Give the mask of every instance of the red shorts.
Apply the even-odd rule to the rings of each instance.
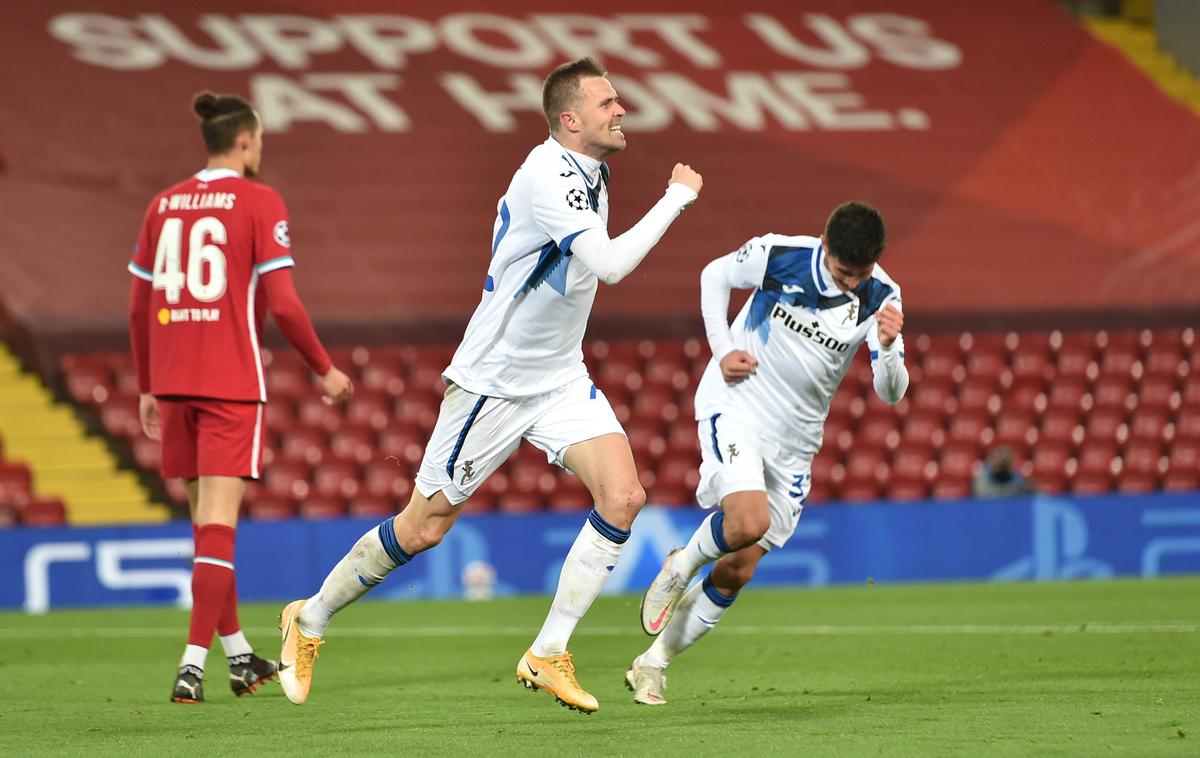
[[[162,436],[162,475],[166,478],[182,477],[189,480],[202,476],[228,476],[259,479],[261,470],[264,411],[264,403],[195,398],[158,398]]]

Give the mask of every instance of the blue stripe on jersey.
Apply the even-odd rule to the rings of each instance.
[[[575,239],[587,229],[583,229],[568,235],[562,239],[561,245],[551,241],[541,248],[538,262],[522,287],[514,296],[514,300],[530,290],[538,288],[542,283],[546,283],[561,295],[566,295],[567,277],[571,254],[570,249]]]
[[[591,384],[589,399],[595,399],[597,396],[597,388],[595,384]]]
[[[717,433],[716,424],[717,420],[721,414],[717,413],[712,416],[710,420],[711,428],[711,442],[713,450],[719,462],[723,463],[723,459],[720,452]]]
[[[142,268],[133,262],[132,261],[127,265],[127,270],[136,277],[151,282],[153,281],[153,275],[148,271]]]
[[[485,292],[491,292],[495,290],[494,283],[494,278],[489,274],[486,278],[484,288]]]
[[[447,463],[445,469],[448,475],[453,479],[455,465],[460,454],[467,435],[488,396],[480,396],[480,397],[467,419],[462,429]]]
[[[494,240],[491,250],[493,256],[495,255],[499,245],[509,229],[511,220],[511,215],[507,205],[506,200],[502,200],[501,206],[499,212],[501,221],[501,225]]]
[[[877,279],[871,277],[864,282],[854,291],[859,298],[861,308],[858,315],[858,322],[859,326],[880,309],[884,301],[894,292],[894,288]]]
[[[870,353],[870,359],[873,361],[877,359],[879,355],[879,351],[875,350],[871,350]]]
[[[820,288],[822,292],[827,286],[822,275],[821,270],[823,267],[821,263],[823,250],[823,246],[819,244],[812,259],[814,263],[813,268],[816,274],[816,280]]]

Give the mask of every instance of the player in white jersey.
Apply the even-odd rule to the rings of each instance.
[[[794,531],[811,485],[811,462],[820,447],[831,399],[863,341],[870,349],[876,394],[890,405],[901,400],[910,381],[903,361],[902,316],[899,286],[876,264],[885,246],[885,226],[876,209],[853,201],[834,210],[821,237],[769,235],[753,238],[738,250],[708,264],[701,277],[702,312],[713,357],[698,387],[695,405],[702,451],[698,503],[714,509],[682,549],[673,551],[641,601],[642,628],[657,639],[631,665],[625,679],[640,704],[665,704],[666,667],[675,656],[696,642],[719,621],[769,550],[783,546]],[[735,288],[755,290],[730,327],[727,320],[730,291]],[[716,561],[708,576],[689,590],[688,585],[701,566]]]
[[[599,62],[587,57],[556,68],[543,84],[543,102],[551,137],[530,152],[499,202],[482,298],[444,378],[448,385],[435,429],[427,446],[412,498],[405,510],[364,534],[329,574],[316,596],[288,604],[279,619],[283,638],[281,683],[291,702],[302,703],[310,691],[313,662],[329,619],[418,553],[437,545],[454,523],[467,499],[525,439],[546,453],[548,460],[579,476],[595,498],[595,506],[566,557],[550,612],[537,638],[517,664],[517,680],[531,689],[544,689],[569,708],[589,713],[599,709],[596,699],[578,684],[566,643],[615,566],[634,519],[645,500],[628,442],[607,400],[588,377],[580,346],[599,279],[613,285],[633,270],[702,188],[701,176],[684,164],[676,164],[664,195],[634,227],[612,240],[607,233],[609,171],[602,159],[626,147],[621,122],[624,111]]]

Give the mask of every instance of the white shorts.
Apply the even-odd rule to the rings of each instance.
[[[811,486],[811,458],[779,451],[777,445],[763,444],[753,426],[724,414],[717,414],[698,423],[701,451],[700,481],[696,493],[697,501],[704,509],[719,506],[724,498],[731,493],[746,491],[761,491],[766,493],[770,514],[770,527],[757,544],[767,551],[783,546],[794,532]]]
[[[451,505],[461,504],[512,454],[523,438],[547,454],[548,462],[565,467],[562,457],[571,445],[611,433],[625,434],[605,396],[586,376],[555,390],[522,399],[505,399],[474,394],[455,384],[448,386],[416,480],[416,488],[426,499],[443,490]]]

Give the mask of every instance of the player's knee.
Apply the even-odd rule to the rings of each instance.
[[[638,483],[630,487],[615,488],[604,492],[597,500],[598,509],[605,518],[618,527],[628,529],[634,519],[646,502],[646,492]]]
[[[413,546],[416,552],[422,552],[437,546],[441,542],[448,530],[436,524],[426,523],[419,528],[414,535]]]
[[[743,509],[732,513],[726,512],[724,520],[724,535],[728,543],[736,550],[758,542],[767,532],[770,526],[770,515],[768,509]]]

